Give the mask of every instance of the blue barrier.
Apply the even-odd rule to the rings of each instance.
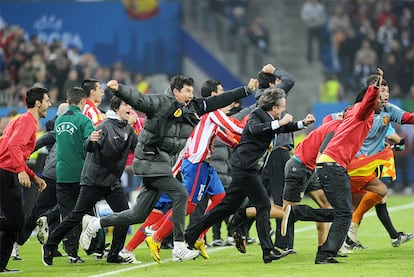
[[[90,52],[95,54],[100,64],[109,66],[117,61],[121,61],[125,67],[134,72],[141,72],[145,74],[152,74],[161,72],[173,75],[181,72],[182,42],[180,38],[180,18],[181,4],[174,1],[162,1],[156,6],[152,17],[136,19],[131,18],[134,7],[128,8],[121,1],[115,2],[56,2],[49,1],[45,2],[7,2],[1,3],[1,14],[5,22],[9,25],[20,25],[29,35],[36,34],[39,40],[50,43],[59,38],[65,47],[70,46],[76,46],[81,53]],[[140,8],[138,3],[136,9]]]

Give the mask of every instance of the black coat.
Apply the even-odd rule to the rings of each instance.
[[[251,113],[249,118],[243,131],[240,143],[236,147],[231,156],[231,162],[232,166],[245,170],[257,170],[258,162],[268,148],[272,140],[276,134],[290,132],[299,130],[297,122],[292,122],[286,125],[282,126],[275,130],[272,130],[271,123],[274,119],[269,114],[269,113],[260,108],[257,108]]]
[[[195,98],[185,107],[177,101],[172,92],[168,91],[164,94],[155,95],[153,94],[148,95],[140,93],[126,86],[121,85],[116,95],[129,104],[135,109],[145,113],[147,117],[144,128],[139,135],[138,144],[135,150],[135,157],[133,165],[134,174],[146,177],[165,176],[172,175],[172,167],[176,160],[179,153],[185,146],[187,139],[198,122],[198,117],[204,114],[226,106],[238,99],[250,95],[245,87],[241,87],[218,95],[206,98]]]

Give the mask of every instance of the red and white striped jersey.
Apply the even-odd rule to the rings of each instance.
[[[88,99],[86,99],[86,102],[83,110],[83,114],[90,118],[94,126],[95,127],[103,121],[104,117],[104,116],[96,106],[95,104]]]
[[[216,137],[222,143],[230,147],[234,147],[239,143],[234,137],[224,131],[227,130],[234,134],[241,136],[243,129],[241,122],[238,124],[229,118],[225,113],[220,110],[216,110],[202,116],[199,122],[192,132],[187,141],[186,145],[173,168],[173,175],[175,176],[180,172],[182,160],[184,157],[193,163],[198,163],[207,159],[210,159],[213,151],[214,141]]]
[[[188,140],[187,148],[184,157],[188,159],[193,163],[197,163],[205,160],[211,158],[215,138],[217,137],[221,142],[230,147],[234,147],[238,142],[224,132],[227,130],[240,136],[243,130],[243,129],[232,121],[225,113],[220,110],[216,110],[202,116],[200,121],[194,129]]]

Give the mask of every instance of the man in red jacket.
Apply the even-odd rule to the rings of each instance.
[[[40,178],[27,166],[26,161],[34,150],[36,143],[36,132],[39,119],[45,117],[48,109],[51,105],[49,98],[47,89],[38,87],[29,88],[26,94],[26,103],[28,108],[27,112],[10,122],[3,132],[0,143],[0,230],[2,234],[0,237],[0,272],[15,271],[6,268],[11,254],[13,244],[24,223],[24,216],[19,184],[25,187],[31,187],[31,181],[38,185],[40,191],[46,188],[46,182]]]

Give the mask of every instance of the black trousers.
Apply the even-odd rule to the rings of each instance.
[[[47,185],[46,189],[39,194],[33,207],[26,215],[23,228],[22,229],[18,236],[17,241],[18,245],[23,245],[27,240],[30,236],[33,230],[36,226],[36,221],[39,217],[44,215],[48,210],[52,210],[57,204],[56,193],[56,180],[51,178],[43,177]],[[50,219],[59,219],[55,216],[51,217],[49,215],[48,222],[51,226],[55,222]]]
[[[222,220],[235,212],[240,207],[246,196],[248,197],[257,211],[256,220],[256,226],[262,250],[265,254],[273,249],[273,244],[269,234],[270,230],[270,222],[269,218],[270,214],[270,201],[267,192],[262,184],[260,174],[256,171],[248,171],[232,167],[232,182],[229,187],[226,195],[221,203],[199,219],[199,221],[189,226],[186,233],[186,238],[189,245],[193,246],[198,237],[205,229]]]
[[[101,198],[104,198],[114,212],[119,212],[129,209],[128,201],[122,187],[117,187],[113,189],[109,187],[87,186],[81,186],[79,196],[73,211],[71,211],[55,229],[50,235],[46,245],[51,250],[56,249],[60,241],[64,238],[67,233],[80,224],[84,215],[88,213]],[[128,229],[129,226],[119,226],[114,226],[113,237],[110,254],[113,253],[117,255],[119,251],[123,248]]]
[[[62,219],[69,215],[74,208],[76,204],[77,199],[79,195],[80,187],[79,183],[56,183],[56,195],[60,214]],[[78,256],[79,240],[81,230],[81,226],[82,225],[78,224],[71,230],[66,234],[64,243],[65,249],[69,256],[76,257]]]
[[[11,254],[13,245],[24,223],[24,215],[21,197],[21,191],[19,181],[16,173],[0,169],[0,270],[6,268]]]
[[[266,188],[269,194],[272,198],[275,205],[283,206],[283,193],[284,187],[285,177],[284,173],[285,165],[290,158],[290,151],[286,149],[281,148],[277,148],[270,153],[266,166],[263,170],[262,175],[263,184]],[[293,249],[294,239],[294,227],[288,228],[287,233],[285,237],[281,236],[281,219],[276,219],[275,242],[275,246],[282,249]]]

